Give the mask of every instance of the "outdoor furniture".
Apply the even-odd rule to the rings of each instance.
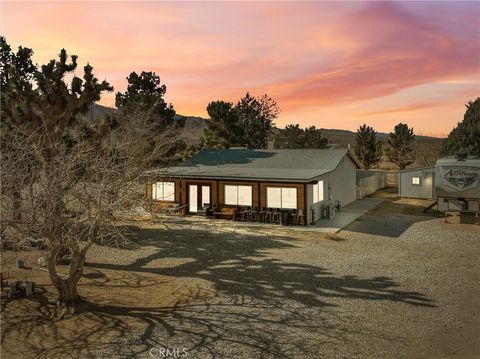
[[[214,209],[213,216],[214,218],[227,217],[233,219],[231,220],[236,220],[237,218],[237,208],[235,207],[222,207],[215,210]]]
[[[264,206],[258,213],[258,220],[259,222],[263,222],[267,221],[265,219],[267,211],[267,210]]]
[[[249,221],[250,219],[250,217],[251,207],[248,207],[239,212],[239,220],[242,221]]]
[[[296,224],[299,225],[305,225],[305,218],[303,209],[298,209],[297,217],[296,220]]]
[[[197,210],[197,214],[202,215],[206,217],[208,217],[210,212],[210,205],[211,204],[205,203],[201,209]]]
[[[271,222],[274,224],[281,224],[281,215],[279,210],[278,208],[273,211],[272,216]]]
[[[267,223],[271,223],[272,222],[273,212],[271,208],[268,208],[266,211],[265,216],[265,220],[263,220]]]
[[[296,224],[297,222],[297,216],[298,214],[296,208],[289,212],[289,214],[288,219],[290,224]]]
[[[259,212],[257,207],[253,207],[253,208],[250,213],[250,220],[253,221],[258,222],[259,220]]]

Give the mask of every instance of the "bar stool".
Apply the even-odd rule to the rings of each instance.
[[[273,213],[271,208],[267,208],[266,212],[265,213],[265,222],[269,223],[272,222]]]
[[[261,209],[258,213],[258,221],[260,222],[264,222],[266,221],[265,218],[267,211],[268,210],[264,207],[262,207],[262,211]]]
[[[273,211],[272,218],[272,223],[277,224],[281,224],[280,212],[278,208],[277,208]]]
[[[253,207],[250,213],[250,220],[253,221],[259,221],[259,212],[257,207]]]
[[[288,213],[288,218],[289,224],[296,224],[297,220],[297,211],[298,210],[294,209]]]
[[[298,209],[297,219],[296,224],[299,225],[305,225],[305,218],[303,209]]]

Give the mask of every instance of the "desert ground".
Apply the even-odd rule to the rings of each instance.
[[[480,226],[460,224],[453,217],[448,224],[433,213],[425,214],[421,212],[427,202],[396,199],[394,194],[386,194],[386,201],[335,235],[296,231],[284,227],[208,220],[192,217],[173,217],[132,223],[128,244],[119,248],[94,246],[88,254],[84,278],[80,281],[79,292],[84,299],[75,316],[59,321],[52,321],[55,304],[55,293],[45,272],[35,263],[42,252],[34,250],[2,253],[2,271],[9,280],[25,279],[37,282],[37,291],[32,297],[2,302],[2,358],[144,358],[159,357],[159,348],[168,348],[191,358],[479,358],[480,349]],[[17,269],[14,264],[18,258],[26,258],[28,269]]]

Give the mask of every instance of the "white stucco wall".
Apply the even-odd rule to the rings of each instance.
[[[434,167],[428,168],[422,168],[414,170],[409,170],[400,172],[399,177],[399,193],[400,197],[429,199],[434,198]],[[412,184],[412,177],[420,177],[420,185],[416,185]]]
[[[339,200],[341,206],[344,206],[356,200],[357,196],[356,185],[356,167],[352,160],[347,156],[345,156],[334,171],[330,172],[315,179],[318,180],[323,180],[323,185],[324,201],[315,203],[313,203],[313,185],[311,184],[307,185],[307,204],[309,219],[309,224],[311,221],[311,212],[310,208],[314,208],[315,214],[314,221],[320,219],[322,206],[325,201],[330,201],[334,203]]]
[[[307,184],[306,189],[307,209],[306,207],[307,224],[313,223],[312,222],[312,213],[311,208],[313,201],[313,185],[311,184]]]

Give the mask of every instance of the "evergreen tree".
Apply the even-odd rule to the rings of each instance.
[[[232,103],[223,101],[216,101],[208,104],[207,108],[207,112],[210,118],[207,124],[201,146],[207,148],[228,148],[236,145],[238,146],[243,144],[245,131],[240,124],[238,112]]]
[[[360,126],[356,133],[355,142],[354,152],[356,156],[365,169],[368,169],[376,165],[381,161],[382,157],[382,143],[376,140],[376,131],[372,127],[365,125]]]
[[[457,124],[457,127],[452,130],[448,136],[443,142],[442,147],[442,155],[455,155],[457,152],[464,151],[471,155],[480,156],[480,96],[474,101],[470,101],[466,106],[466,110],[463,121]]]
[[[407,124],[399,123],[394,127],[394,132],[389,134],[387,153],[388,158],[399,167],[400,170],[404,170],[407,166],[414,162],[415,158],[415,154],[413,146],[414,144],[415,136],[413,128],[409,128]]]
[[[328,140],[322,134],[321,130],[316,128],[315,126],[311,126],[304,129],[300,128],[299,124],[290,124],[286,125],[285,129],[280,130],[280,135],[287,138],[287,148],[296,149],[308,148],[313,149],[322,149],[328,147]]]
[[[245,146],[252,149],[258,149],[266,147],[268,139],[271,134],[274,120],[279,115],[279,109],[275,101],[266,95],[259,97],[254,97],[247,93],[234,107],[232,103],[221,101],[210,102],[207,108],[210,118],[203,136],[200,143],[200,148],[228,148],[232,146]]]
[[[328,139],[322,135],[321,129],[317,129],[314,125],[309,127],[305,128],[303,138],[304,136],[304,148],[317,149],[324,149],[328,147]]]
[[[271,134],[273,126],[273,121],[277,118],[280,111],[275,101],[266,95],[256,98],[252,96],[248,93],[237,103],[236,108],[238,112],[241,125],[245,131],[244,144],[247,148],[254,149],[260,149],[266,147],[268,139]]]
[[[152,166],[161,166],[170,165],[183,159],[186,153],[187,146],[183,140],[179,139],[179,134],[185,123],[184,118],[176,119],[176,114],[172,104],[168,104],[164,99],[166,92],[166,86],[161,84],[160,77],[154,72],[148,72],[142,71],[140,75],[133,71],[127,78],[128,82],[127,89],[124,93],[117,92],[115,103],[120,112],[115,115],[109,116],[108,120],[114,125],[126,120],[132,119],[132,116],[143,117],[149,126],[150,124],[153,132],[158,135],[158,141],[153,140],[149,143],[145,143],[145,154],[148,155],[155,152],[159,142],[165,145],[165,140],[168,136],[172,141],[167,141],[170,145],[165,153],[151,163]]]
[[[280,136],[285,137],[286,137],[286,147],[289,148],[303,148],[304,144],[304,129],[300,128],[299,124],[289,124],[285,126],[285,128],[280,130]]]
[[[147,114],[149,119],[153,122],[160,132],[170,128],[175,125],[184,125],[175,121],[175,111],[172,104],[167,104],[164,98],[166,91],[166,86],[161,84],[160,77],[154,72],[148,72],[142,71],[140,75],[133,71],[127,78],[128,82],[127,89],[124,93],[117,92],[115,100],[115,104],[118,109],[128,114],[142,113]]]

